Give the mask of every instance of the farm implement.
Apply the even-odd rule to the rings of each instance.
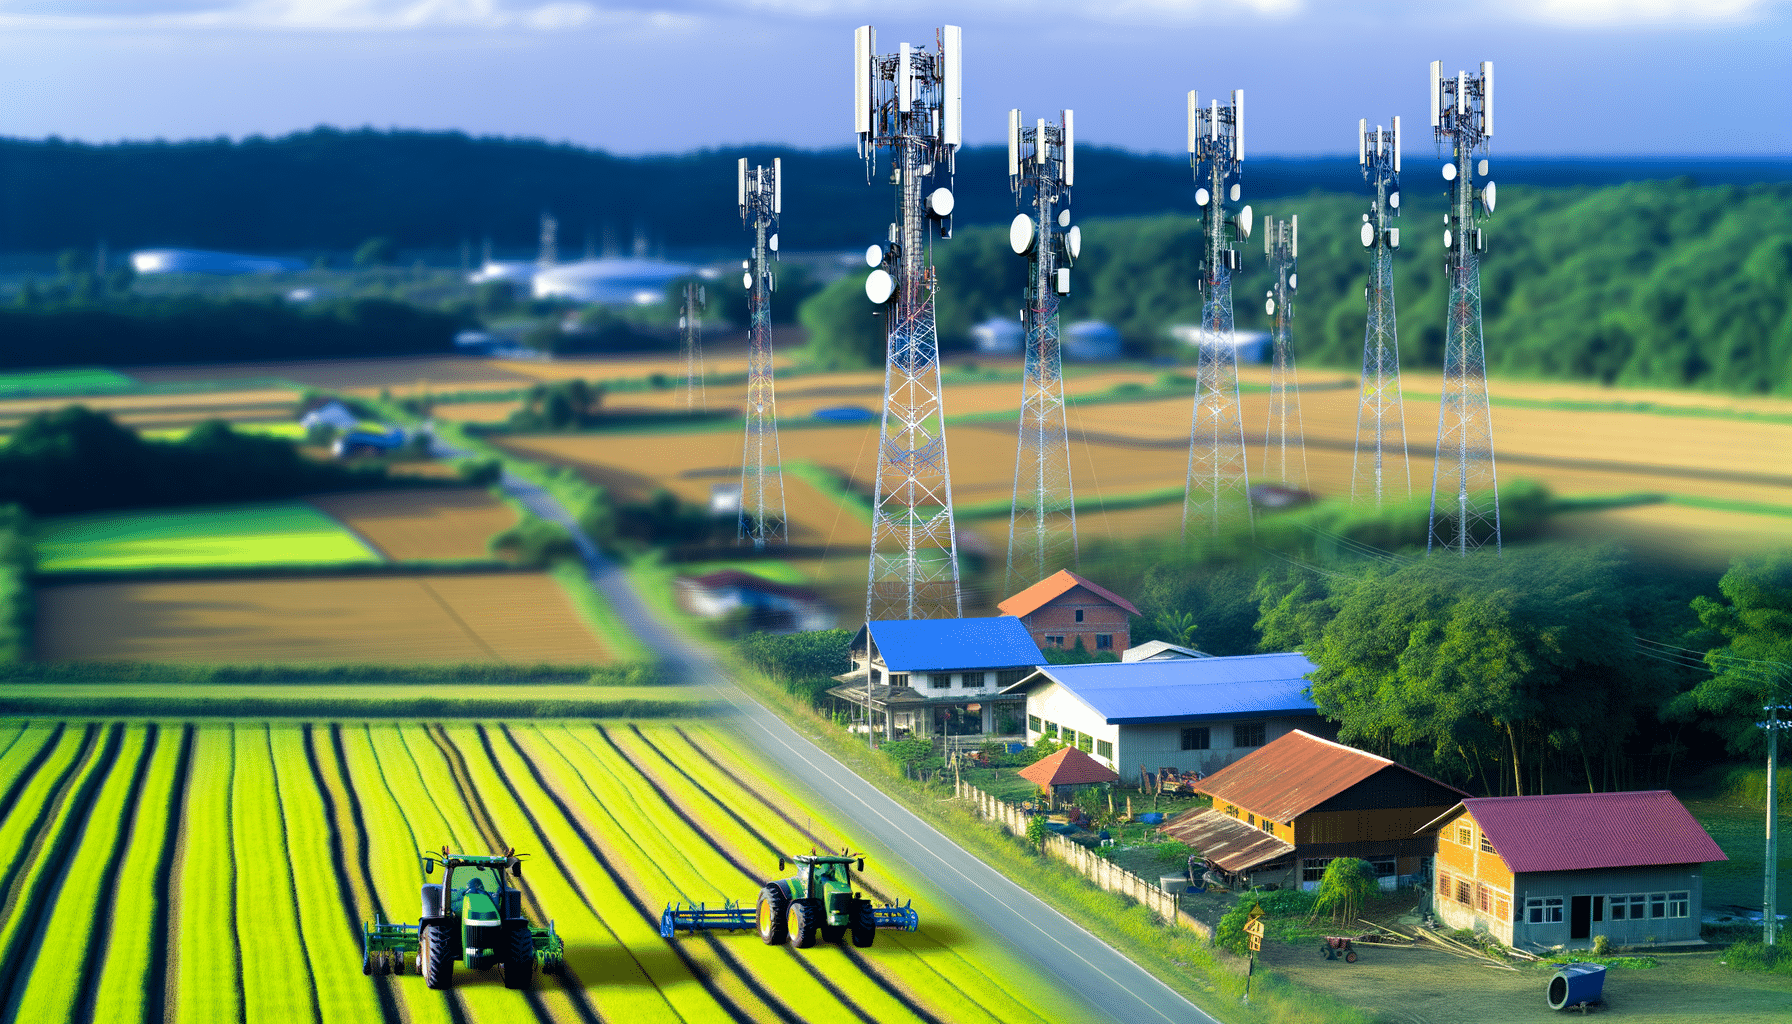
[[[411,956],[430,989],[450,988],[455,961],[474,971],[498,967],[507,988],[529,989],[538,966],[543,973],[557,974],[563,960],[563,945],[550,920],[545,928],[532,927],[522,913],[522,893],[506,881],[506,875],[521,878],[521,859],[511,850],[500,856],[452,855],[445,846],[439,854],[421,854],[424,875],[431,875],[439,862],[445,871],[442,882],[421,885],[421,917],[416,925],[385,921],[379,916],[363,926],[363,974],[403,974],[406,956]]]
[[[811,855],[790,858],[798,872],[791,877],[765,883],[752,909],[730,900],[719,907],[678,902],[668,904],[661,917],[660,935],[670,940],[681,929],[691,934],[699,930],[756,930],[767,945],[789,944],[808,949],[820,941],[835,943],[850,935],[853,947],[871,948],[879,928],[913,931],[918,928],[918,915],[910,903],[877,906],[852,888],[852,870],[864,871],[863,857]],[[786,870],[786,859],[779,858],[779,871]]]

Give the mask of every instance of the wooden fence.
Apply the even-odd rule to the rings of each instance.
[[[1204,939],[1212,940],[1212,928],[1181,909],[1178,895],[1164,891],[1160,885],[1099,856],[1092,850],[1055,833],[1047,832],[1044,845],[1045,853],[1077,870],[1105,890],[1125,894],[1156,912],[1165,922],[1191,930]],[[1025,837],[1028,818],[1016,806],[1009,804],[974,786],[960,781],[956,787],[956,796],[974,805],[982,817],[999,823],[1017,836]]]

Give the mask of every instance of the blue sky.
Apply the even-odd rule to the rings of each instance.
[[[569,141],[622,153],[669,152],[742,142],[841,147],[851,143],[849,66],[853,25],[875,23],[882,48],[930,40],[941,22],[964,25],[967,143],[997,143],[1011,106],[1041,113],[1074,106],[1084,141],[1169,152],[1181,145],[1184,93],[1246,89],[1248,155],[1319,155],[1351,152],[1357,117],[1419,125],[1427,115],[1426,68],[1436,58],[1450,71],[1495,60],[1499,119],[1495,153],[1534,155],[1792,155],[1792,0],[1379,0],[1370,4],[1302,0],[1108,0],[1084,5],[1041,0],[876,3],[830,0],[0,0],[0,135],[106,140],[279,134],[316,125],[427,128]]]

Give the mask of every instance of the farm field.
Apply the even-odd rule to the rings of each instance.
[[[163,510],[136,510],[50,518],[40,523],[39,567],[46,571],[233,566],[285,566],[379,562],[381,557],[323,511],[301,501]]]
[[[451,682],[407,683],[377,682],[313,683],[151,683],[13,682],[0,695],[0,714],[32,715],[37,717],[94,714],[104,715],[308,718],[324,707],[341,714],[374,718],[503,718],[694,715],[708,711],[718,697],[710,687],[693,685],[615,685],[580,682],[543,683]]]
[[[284,579],[79,583],[41,587],[37,592],[36,657],[46,661],[149,661],[242,664],[271,663],[424,663],[601,664],[614,660],[611,651],[587,626],[566,591],[548,574],[518,572]]]
[[[28,397],[10,397],[0,390],[0,431],[9,431],[30,416],[76,404],[111,415],[120,423],[143,430],[180,431],[207,420],[219,419],[235,423],[269,425],[295,423],[294,412],[299,393],[286,388],[258,386],[243,390],[112,394],[104,387],[96,393],[73,385],[64,392],[35,393]]]
[[[401,393],[413,388],[432,388],[439,390],[480,388],[513,389],[533,382],[530,377],[512,371],[494,361],[462,356],[443,355],[221,364],[165,365],[118,368],[121,372],[147,384],[279,379],[303,386],[372,396],[384,387]]]
[[[472,559],[488,557],[487,540],[517,522],[516,512],[481,488],[430,489],[350,492],[312,497],[311,503],[376,548],[386,557],[395,560],[438,559]]]
[[[74,367],[52,370],[17,372],[0,374],[0,397],[23,394],[95,393],[132,388],[136,384],[131,379],[109,369],[94,367]]]
[[[784,853],[851,842],[828,829],[803,794],[737,753],[741,739],[714,725],[532,722],[474,724],[0,721],[1,862],[16,899],[0,933],[0,1015],[21,1020],[361,1022],[785,1021],[982,1022],[1009,1024],[1065,1020],[1066,997],[1007,948],[965,926],[906,865],[872,848],[862,883],[869,894],[913,898],[923,926],[916,933],[881,932],[873,949],[767,947],[749,932],[659,938],[658,915],[665,901],[750,898]],[[415,914],[420,876],[417,850],[444,846],[473,853],[513,847],[531,856],[522,881],[525,914],[538,923],[550,918],[566,944],[566,970],[527,993],[508,991],[495,977],[459,970],[449,991],[429,991],[418,974],[362,977],[358,927],[376,913],[402,920]],[[131,885],[144,898],[110,901],[111,884]]]

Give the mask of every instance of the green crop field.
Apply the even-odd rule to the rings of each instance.
[[[833,831],[808,798],[744,753],[744,741],[721,725],[688,721],[451,723],[224,721],[130,722],[0,720],[0,891],[9,895],[0,935],[0,1015],[9,1020],[326,1022],[689,1021],[1041,1022],[1066,1018],[1055,987],[1000,944],[953,919],[925,878],[873,846],[860,885],[875,896],[913,898],[923,925],[917,933],[881,931],[873,949],[767,947],[751,932],[660,938],[657,918],[667,900],[751,900],[782,854],[858,843]],[[463,967],[449,991],[430,991],[417,974],[362,976],[359,925],[374,915],[415,920],[421,876],[417,850],[444,846],[479,853],[511,847],[530,855],[522,882],[528,916],[553,920],[566,945],[566,971],[521,994]]]
[[[67,368],[51,370],[0,374],[0,398],[36,394],[86,394],[116,392],[136,387],[137,383],[130,378],[111,370],[102,368]]]
[[[45,519],[38,547],[39,566],[43,571],[132,569],[254,565],[280,566],[379,562],[381,558],[335,520],[302,501],[165,510],[132,510]]]

